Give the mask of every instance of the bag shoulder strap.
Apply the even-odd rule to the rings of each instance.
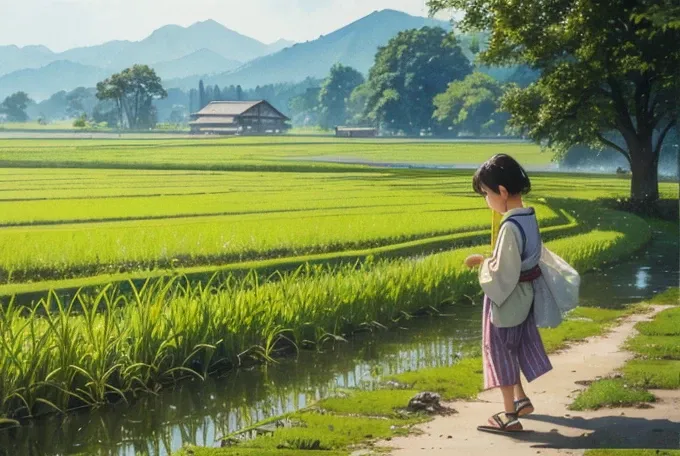
[[[502,222],[501,226],[506,223],[509,222],[513,224],[513,225],[517,227],[520,233],[522,242],[521,253],[521,257],[523,261],[525,256],[526,240],[526,235],[524,230],[520,223],[516,220],[511,217],[509,217],[504,221]]]

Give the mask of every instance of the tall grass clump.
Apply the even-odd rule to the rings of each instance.
[[[181,377],[191,376],[201,378],[214,370],[239,365],[249,360],[271,360],[277,350],[316,345],[342,338],[358,329],[382,326],[427,306],[434,307],[473,292],[473,274],[458,267],[463,257],[461,253],[393,263],[381,262],[359,266],[347,265],[335,269],[308,266],[269,281],[262,281],[255,272],[242,279],[232,277],[205,285],[193,285],[179,278],[149,282],[125,295],[114,287],[108,287],[95,296],[77,295],[68,305],[55,294],[29,309],[11,303],[0,310],[0,365],[0,412],[7,418],[24,418],[53,410],[62,411],[84,405],[96,406],[116,399],[124,400],[138,391],[154,390]]]

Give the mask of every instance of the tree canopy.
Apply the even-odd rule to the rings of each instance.
[[[624,155],[630,164],[632,173],[631,195],[633,199],[651,201],[658,200],[658,157],[665,139],[671,128],[677,128],[680,63],[680,28],[670,0],[566,0],[559,2],[544,0],[519,0],[509,9],[506,3],[493,0],[428,0],[432,13],[451,8],[464,11],[465,15],[459,26],[464,30],[490,30],[489,46],[479,54],[482,62],[491,65],[525,64],[541,73],[538,80],[524,88],[511,89],[504,98],[503,106],[511,115],[511,124],[523,130],[533,139],[547,145],[560,154],[575,145],[609,147]],[[663,20],[664,13],[673,14],[670,21]]]
[[[113,100],[116,105],[120,126],[127,125],[129,129],[150,128],[155,127],[156,119],[155,108],[152,103],[154,98],[166,98],[167,94],[154,70],[146,65],[136,65],[112,76],[97,84],[97,99],[102,100]]]
[[[424,129],[437,128],[433,116],[433,97],[445,90],[450,81],[462,79],[472,71],[471,65],[454,38],[440,27],[424,27],[418,30],[414,29],[401,32],[389,41],[386,46],[379,48],[374,65],[369,72],[368,84],[371,94],[366,103],[366,115],[389,129],[415,134]]]
[[[20,91],[6,97],[0,106],[0,112],[6,114],[8,120],[12,122],[24,122],[28,120],[28,116],[26,113],[26,109],[32,101],[28,95],[24,91]]]
[[[435,109],[434,116],[444,127],[448,127],[457,132],[463,131],[471,133],[477,136],[484,135],[497,135],[504,132],[508,117],[507,113],[499,110],[504,90],[503,86],[491,76],[478,72],[474,72],[461,81],[455,81],[450,83],[446,91],[436,96],[434,100]]]
[[[333,128],[344,123],[347,119],[348,115],[348,103],[353,90],[358,86],[364,82],[364,76],[354,68],[340,64],[335,64],[330,71],[330,75],[324,81],[321,87],[318,100],[320,109],[320,123],[321,127],[326,129]]]

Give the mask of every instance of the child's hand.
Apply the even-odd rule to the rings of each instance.
[[[468,256],[465,260],[465,265],[469,268],[473,268],[482,264],[484,260],[484,256],[480,254],[475,254]]]

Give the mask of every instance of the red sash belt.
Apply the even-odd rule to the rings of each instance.
[[[540,267],[538,265],[533,268],[526,271],[522,271],[520,274],[519,282],[530,282],[538,278],[542,275]]]

